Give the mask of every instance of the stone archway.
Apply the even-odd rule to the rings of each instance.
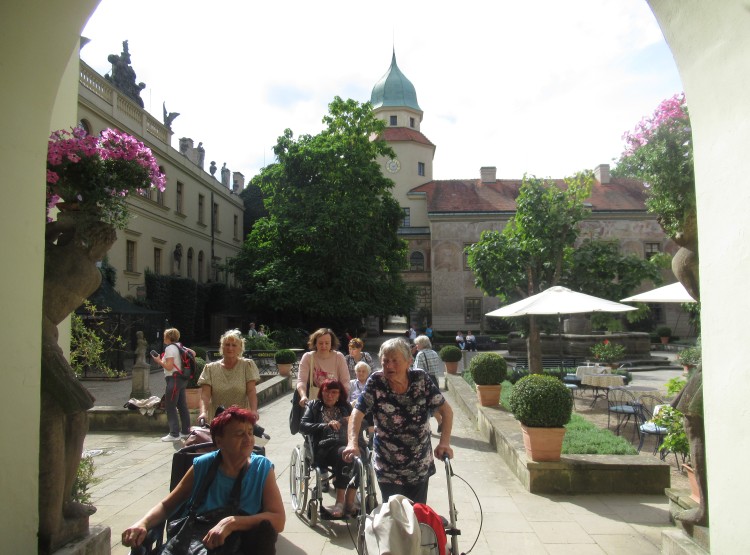
[[[715,552],[750,550],[750,536],[744,529],[742,500],[750,495],[750,486],[739,480],[750,451],[750,438],[737,432],[750,391],[745,353],[735,346],[744,345],[749,303],[742,294],[750,264],[750,247],[745,239],[750,202],[746,194],[746,145],[750,143],[750,100],[743,93],[750,79],[746,53],[750,50],[750,12],[742,0],[649,0],[674,54],[689,100],[695,136],[699,221],[702,242],[701,273],[703,282],[704,364],[723,369],[705,381],[705,398],[713,416],[706,426],[713,521],[710,541]],[[77,61],[76,46],[81,29],[99,2],[84,0],[72,3],[26,2],[0,7],[0,53],[6,78],[0,98],[0,108],[7,133],[0,137],[4,189],[13,208],[0,219],[5,265],[2,279],[4,309],[15,317],[5,319],[0,329],[4,341],[5,389],[12,392],[0,406],[0,416],[5,424],[6,442],[23,448],[6,450],[0,457],[1,468],[18,470],[0,477],[1,490],[6,497],[14,500],[14,512],[3,515],[0,525],[8,552],[30,553],[36,550],[39,408],[39,378],[43,226],[38,225],[43,197],[45,142],[49,129],[63,127],[75,121],[75,91],[66,68]],[[19,243],[25,255],[18,258]]]

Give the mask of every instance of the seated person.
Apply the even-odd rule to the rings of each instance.
[[[360,361],[354,367],[354,371],[357,378],[350,380],[350,385],[349,389],[348,402],[354,406],[358,400],[360,394],[364,391],[364,387],[371,372],[371,368],[369,364],[363,361]]]
[[[471,351],[477,351],[476,337],[469,329],[465,337],[466,345],[466,350]]]
[[[284,530],[285,522],[284,506],[276,481],[273,465],[266,457],[253,453],[255,439],[253,428],[257,418],[255,413],[233,405],[211,421],[211,436],[218,450],[196,458],[192,466],[174,489],[138,521],[122,533],[122,544],[128,547],[138,547],[143,543],[148,529],[167,519],[197,492],[215,460],[219,459],[217,472],[209,487],[204,501],[197,509],[197,515],[229,505],[229,496],[237,476],[246,468],[241,487],[240,504],[241,514],[223,518],[210,529],[203,539],[205,546],[212,550],[224,544],[230,534],[237,533],[241,534],[243,549],[249,552],[263,545],[266,552],[275,552],[276,536]]]
[[[322,467],[333,467],[334,485],[336,489],[336,504],[325,509],[335,518],[341,518],[356,512],[355,502],[356,488],[352,487],[346,490],[350,477],[349,473],[351,465],[343,461],[342,453],[347,443],[347,433],[348,419],[353,409],[347,401],[345,388],[338,380],[328,379],[321,384],[318,399],[308,403],[300,425],[300,432],[312,437],[315,464]]]
[[[466,346],[466,342],[464,337],[461,331],[458,331],[455,339],[456,343],[456,345],[460,348],[458,349],[464,350]]]

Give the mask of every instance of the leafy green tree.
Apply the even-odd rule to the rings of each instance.
[[[572,251],[566,268],[564,281],[571,289],[602,298],[617,300],[628,296],[646,279],[658,285],[662,282],[660,261],[656,257],[646,260],[635,255],[624,255],[620,253],[619,246],[616,241],[587,240]]]
[[[391,194],[392,182],[383,176],[377,160],[380,156],[393,157],[393,152],[380,137],[385,124],[373,116],[371,106],[336,97],[322,121],[328,126],[318,135],[303,135],[296,139],[288,128],[274,147],[277,162],[265,168],[252,182],[260,187],[268,215],[257,220],[240,253],[232,263],[232,269],[248,293],[247,298],[253,309],[283,321],[293,319],[338,322],[371,314],[380,315],[409,312],[414,303],[413,294],[401,279],[400,271],[406,266],[406,244],[396,234],[402,216],[401,209]]]
[[[244,190],[239,195],[244,204],[243,231],[243,237],[246,237],[251,231],[256,221],[262,217],[268,216],[268,212],[264,207],[262,191],[259,185],[262,173],[253,178]]]
[[[517,208],[515,215],[502,231],[484,231],[478,243],[467,248],[469,266],[475,274],[475,283],[487,294],[508,301],[533,295],[559,283],[563,277],[565,260],[570,254],[578,235],[578,223],[586,217],[588,210],[582,203],[590,194],[593,177],[591,172],[582,172],[565,180],[566,187],[558,187],[555,183],[532,177],[525,176],[516,200]],[[542,369],[540,337],[540,330],[535,317],[530,315],[527,343],[530,372],[541,373]]]
[[[694,298],[699,299],[698,258],[698,239],[692,131],[684,92],[661,102],[651,117],[643,119],[633,131],[625,134],[626,148],[613,171],[614,175],[638,177],[648,185],[646,205],[649,212],[654,213],[663,229],[681,248],[675,256],[672,263],[673,272]]]

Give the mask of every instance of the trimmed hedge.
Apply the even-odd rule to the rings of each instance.
[[[509,401],[511,410],[516,418],[523,424],[529,427],[561,427],[568,423],[572,414],[573,400],[566,386],[558,379],[552,376],[533,374],[520,379],[515,385]]]
[[[444,362],[459,362],[462,358],[462,352],[457,346],[453,345],[445,345],[439,352],[440,359]]]
[[[475,384],[480,385],[500,385],[505,380],[507,373],[507,364],[504,358],[497,353],[485,352],[474,356],[470,361],[469,371]]]

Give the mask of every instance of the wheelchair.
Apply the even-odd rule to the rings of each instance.
[[[324,475],[332,469],[315,465],[314,461],[313,442],[311,436],[303,434],[304,443],[295,447],[291,454],[290,467],[290,493],[292,506],[296,514],[308,523],[309,527],[314,527],[321,520],[335,520],[348,519],[348,514],[340,518],[331,516],[323,507],[323,494],[327,489],[324,484]],[[377,484],[372,465],[372,450],[368,447],[362,447],[362,458],[366,463],[363,471],[356,475],[357,468],[355,467],[349,487],[354,487],[356,476],[361,476],[356,498],[360,508],[360,514],[366,514],[372,511],[378,504],[376,490]]]

